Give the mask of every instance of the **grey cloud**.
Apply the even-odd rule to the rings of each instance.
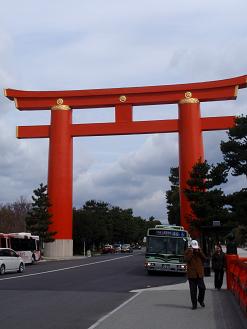
[[[152,137],[148,137],[145,143],[138,151],[133,154],[127,155],[129,156],[122,160],[121,165],[126,171],[129,170],[133,174],[141,174],[155,176],[162,176],[168,171],[171,166],[176,166],[178,162],[178,143],[177,136],[165,136],[161,134]]]
[[[163,192],[161,192],[165,187],[166,180],[161,180],[154,177],[149,177],[140,175],[136,175],[134,178],[126,172],[125,173],[121,172],[121,177],[119,177],[119,169],[117,164],[100,173],[94,173],[92,172],[85,174],[80,183],[75,185],[74,194],[74,203],[78,205],[82,205],[82,200],[85,201],[89,199],[94,199],[107,201],[113,205],[117,205],[126,208],[132,208],[135,214],[147,217],[154,215],[160,214],[160,208],[164,208],[165,205]],[[162,203],[156,210],[154,205],[151,209],[151,204],[157,204],[162,198]],[[143,204],[146,204],[147,208],[141,209]],[[155,190],[160,187],[160,192]],[[101,184],[103,180],[104,185]]]

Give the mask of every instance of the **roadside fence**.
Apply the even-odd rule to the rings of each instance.
[[[240,257],[237,255],[226,255],[227,263],[226,277],[227,283],[227,289],[231,291],[233,293],[241,307],[247,315],[247,257]]]

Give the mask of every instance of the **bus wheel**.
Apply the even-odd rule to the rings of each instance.
[[[19,266],[19,268],[18,272],[21,273],[24,271],[24,265],[22,262]]]
[[[0,268],[0,273],[2,276],[5,272],[5,266],[3,263]]]

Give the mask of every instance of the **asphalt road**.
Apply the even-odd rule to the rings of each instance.
[[[0,323],[2,328],[13,329],[17,328],[62,329],[87,329],[100,318],[115,308],[133,295],[132,290],[177,283],[186,281],[184,276],[154,275],[148,276],[143,268],[144,260],[144,252],[136,251],[132,254],[124,254],[108,255],[74,260],[41,262],[32,266],[27,266],[25,272],[21,274],[14,273],[5,275],[0,277],[0,294],[1,298],[0,315]]]

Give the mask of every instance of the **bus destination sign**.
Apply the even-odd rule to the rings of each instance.
[[[156,236],[160,236],[175,237],[179,237],[183,238],[188,236],[187,235],[186,231],[182,231],[168,230],[151,229],[149,231],[149,235]]]

